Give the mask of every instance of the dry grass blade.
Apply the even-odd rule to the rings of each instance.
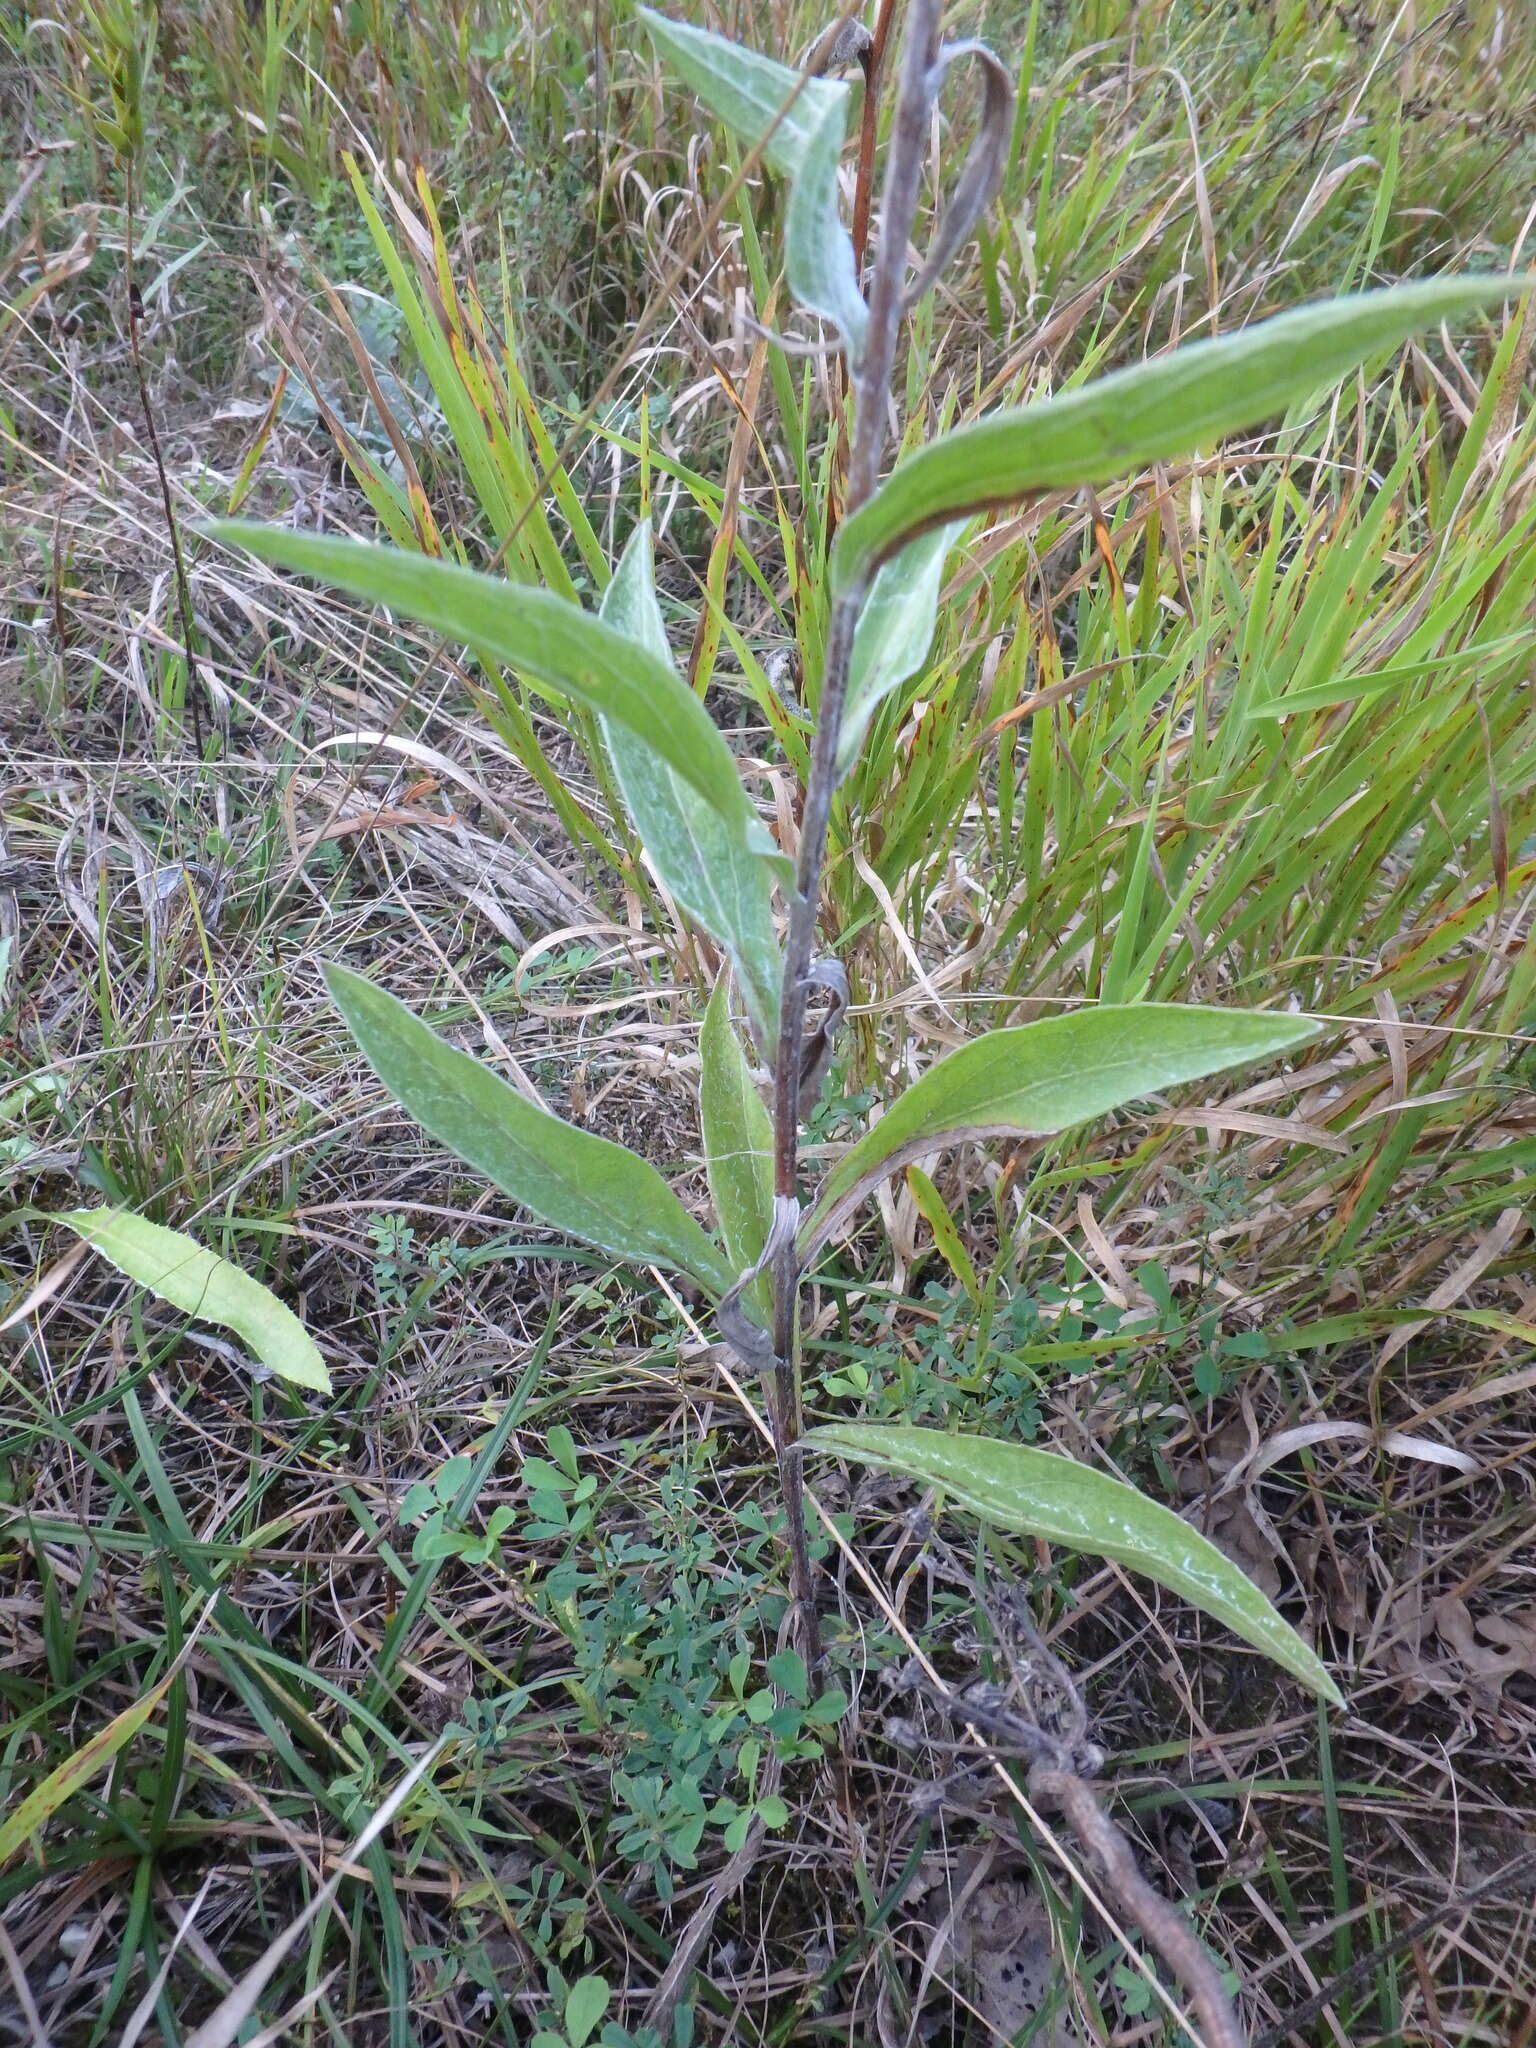
[[[322,1885],[308,1905],[268,1946],[256,1962],[251,1965],[211,2015],[187,2037],[187,2048],[232,2048],[256,2012],[263,1991],[302,1935],[330,1906],[345,1879],[365,1852],[381,1835],[442,1754],[441,1742],[430,1747],[385,1799],[348,1848],[332,1876]]]
[[[205,1879],[187,1909],[157,1973],[137,2005],[129,2015],[116,2048],[135,2048],[153,2019],[181,1946],[194,1929],[198,1913],[215,1881],[211,1872]]]

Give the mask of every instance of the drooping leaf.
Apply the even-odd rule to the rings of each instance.
[[[298,1317],[256,1279],[187,1235],[118,1208],[100,1207],[56,1214],[53,1219],[76,1232],[123,1274],[181,1311],[232,1330],[275,1375],[322,1393],[330,1393],[330,1381],[321,1354]]]
[[[890,477],[840,528],[831,564],[834,588],[856,587],[903,542],[938,522],[1012,504],[1044,488],[1112,482],[1147,463],[1186,455],[1231,433],[1257,426],[1424,327],[1529,290],[1529,280],[1484,276],[1436,279],[1341,298],[1281,314],[1233,334],[1191,344],[1036,404],[1004,411],[936,439],[899,462]]]
[[[766,1246],[773,1219],[773,1148],[771,1118],[755,1086],[731,1022],[724,981],[717,986],[707,1007],[701,1037],[701,1117],[707,1172],[718,1225],[738,1275],[756,1263]],[[768,1277],[761,1274],[746,1292],[746,1299],[765,1326],[771,1310]]]
[[[763,160],[791,182],[785,218],[785,271],[790,291],[800,303],[838,326],[851,358],[858,360],[867,326],[867,309],[859,289],[852,244],[838,212],[838,163],[846,131],[849,87],[840,81],[811,77],[712,33],[641,7],[638,11],[661,50],[716,115],[749,148],[763,142]]]
[[[808,1258],[838,1223],[879,1181],[911,1161],[948,1144],[998,1135],[1046,1136],[1058,1133],[1163,1089],[1292,1049],[1316,1035],[1318,1027],[1300,1016],[1166,1004],[1136,1004],[1093,1008],[991,1032],[945,1056],[893,1102],[885,1114],[828,1174],[802,1230],[802,1251]]]
[[[604,718],[604,735],[622,796],[660,880],[678,904],[729,951],[760,1043],[771,1044],[779,1007],[780,954],[771,916],[772,874],[768,858],[749,848],[715,811],[699,803],[693,791],[632,730]],[[602,601],[601,616],[619,632],[671,667],[671,656],[656,592],[649,521],[640,523],[627,546]]]
[[[997,192],[1007,169],[1016,98],[1013,72],[986,43],[971,38],[941,45],[936,69],[930,81],[936,93],[951,67],[958,62],[975,62],[982,71],[982,101],[970,150],[960,175],[940,215],[918,276],[906,287],[905,305],[915,306],[944,272]]]
[[[847,1424],[815,1428],[803,1439],[807,1445],[935,1486],[986,1521],[1007,1529],[1119,1562],[1163,1584],[1223,1623],[1326,1700],[1342,1707],[1343,1699],[1323,1663],[1239,1567],[1180,1517],[1135,1489],[1073,1459],[1012,1443],[896,1424]]]
[[[924,665],[935,629],[945,556],[960,526],[948,523],[908,545],[880,567],[859,617],[850,664],[848,692],[839,742],[838,774],[846,775],[854,764],[873,715],[882,703]]]
[[[329,962],[323,967],[327,986],[365,1057],[390,1093],[432,1136],[541,1220],[570,1235],[628,1260],[685,1271],[717,1297],[735,1277],[721,1253],[650,1164],[623,1146],[577,1128],[535,1105],[474,1056],[449,1046],[404,1004],[362,976]]]
[[[208,521],[205,530],[221,541],[379,604],[474,648],[482,657],[515,669],[533,685],[568,698],[632,732],[706,800],[741,843],[774,850],[747,797],[728,747],[701,702],[666,662],[578,606],[546,591],[505,581],[444,560],[365,542],[294,532],[249,521]]]

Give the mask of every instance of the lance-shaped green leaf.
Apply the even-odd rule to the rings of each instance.
[[[860,614],[851,657],[847,700],[839,739],[838,772],[845,776],[854,765],[873,715],[883,702],[924,665],[936,624],[944,561],[959,526],[952,523],[922,536],[881,565]]]
[[[436,1139],[536,1217],[567,1234],[628,1260],[685,1271],[716,1296],[727,1290],[735,1276],[722,1254],[651,1165],[626,1148],[569,1124],[535,1105],[473,1055],[449,1046],[402,1002],[364,977],[329,962],[323,969],[328,989],[368,1062],[393,1097]]]
[[[632,732],[706,800],[743,843],[773,847],[743,788],[729,749],[704,707],[671,665],[580,607],[549,592],[499,579],[443,560],[371,543],[300,533],[248,521],[207,521],[205,531],[231,545],[379,604],[475,649],[483,658],[511,667],[540,688],[568,698]]]
[[[1036,404],[1002,412],[938,438],[899,462],[889,478],[838,531],[832,566],[834,588],[856,587],[902,543],[940,521],[1011,505],[1041,489],[1110,482],[1152,462],[1186,455],[1226,435],[1257,426],[1427,326],[1528,290],[1529,279],[1478,276],[1432,280],[1337,299],[1285,313],[1231,335],[1191,344]]]
[[[604,718],[603,731],[622,796],[660,881],[680,906],[729,951],[759,1043],[772,1044],[779,1009],[781,966],[771,907],[772,875],[768,858],[751,849],[715,811],[699,803],[692,790],[630,729]],[[671,667],[671,655],[655,590],[650,526],[642,521],[627,546],[602,601],[601,617],[627,638]]]
[[[1045,1136],[1061,1132],[1158,1091],[1295,1048],[1316,1035],[1317,1025],[1294,1015],[1151,1003],[1091,1008],[991,1032],[947,1055],[905,1091],[829,1173],[802,1230],[802,1253],[807,1259],[858,1203],[889,1173],[946,1145],[1002,1135]]]
[[[1012,1443],[891,1424],[847,1424],[814,1429],[803,1439],[809,1446],[905,1476],[924,1486],[940,1487],[953,1500],[996,1526],[1113,1560],[1158,1581],[1226,1625],[1326,1700],[1341,1707],[1344,1701],[1324,1664],[1237,1565],[1172,1511],[1125,1484],[1072,1459]]]
[[[1293,715],[1364,702],[1450,667],[1474,674],[1480,664],[1500,659],[1530,645],[1534,636],[1523,633],[1469,646],[1447,655],[1353,675],[1345,675],[1250,704],[1244,715],[1251,720],[1280,720]]]
[[[144,1726],[177,1677],[183,1658],[177,1657],[176,1666],[139,1700],[132,1703],[43,1779],[0,1820],[0,1868],[7,1864],[30,1841],[41,1836],[50,1818],[95,1779]]]
[[[707,1007],[701,1037],[701,1117],[707,1173],[719,1227],[731,1261],[739,1275],[757,1263],[767,1243],[774,1210],[773,1144],[771,1120],[753,1081],[730,1018],[724,981],[717,986]],[[745,1298],[765,1327],[772,1308],[769,1281],[765,1273],[750,1285]]]
[[[321,1393],[330,1392],[330,1380],[320,1352],[297,1316],[251,1275],[183,1233],[117,1208],[100,1207],[57,1214],[53,1219],[73,1230],[127,1277],[181,1311],[232,1330],[273,1374]]]
[[[763,160],[791,182],[785,221],[785,272],[790,291],[801,304],[837,325],[853,360],[861,353],[868,313],[859,288],[852,244],[838,211],[838,165],[846,130],[849,88],[845,83],[806,75],[719,36],[641,7],[638,11],[664,54],[722,122],[749,148],[762,143]]]

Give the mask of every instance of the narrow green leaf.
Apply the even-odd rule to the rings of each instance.
[[[1346,703],[1366,701],[1447,668],[1457,668],[1470,675],[1478,665],[1515,652],[1532,644],[1532,634],[1514,634],[1424,661],[1387,667],[1374,672],[1340,676],[1250,704],[1243,715],[1252,720],[1279,720],[1295,714],[1334,708]]]
[[[750,849],[716,811],[700,805],[692,789],[633,731],[605,717],[602,728],[620,791],[659,879],[681,908],[728,949],[760,1044],[771,1044],[780,1005],[780,955],[772,917],[772,871],[767,857]],[[642,521],[627,546],[602,601],[601,618],[670,667],[671,655],[656,594],[650,524]]]
[[[973,1304],[980,1307],[982,1291],[976,1268],[946,1203],[932,1179],[915,1166],[907,1166],[905,1177],[909,1189],[920,1213],[928,1223],[938,1250]]]
[[[470,647],[487,659],[506,665],[548,692],[557,693],[630,730],[708,802],[743,844],[772,844],[749,802],[728,747],[704,707],[668,663],[563,598],[438,559],[369,543],[290,531],[248,521],[208,521],[204,529],[216,539],[389,608]]]
[[[175,1669],[164,1676],[145,1696],[129,1705],[39,1783],[0,1823],[0,1867],[42,1831],[54,1814],[78,1792],[88,1785],[143,1727],[177,1675]]]
[[[1343,1706],[1341,1694],[1322,1662],[1239,1567],[1174,1512],[1131,1487],[1070,1458],[1006,1442],[896,1424],[846,1424],[813,1429],[803,1440],[810,1446],[941,1488],[955,1501],[994,1525],[1124,1564],[1163,1584],[1223,1623],[1330,1703]]]
[[[935,629],[945,557],[960,525],[947,524],[909,544],[880,567],[859,617],[851,659],[847,700],[839,742],[838,774],[846,775],[854,764],[871,720],[878,707],[924,665]]]
[[[721,981],[710,998],[701,1035],[701,1117],[707,1172],[718,1224],[730,1258],[738,1274],[755,1264],[766,1246],[773,1218],[773,1152],[771,1119],[753,1081],[730,1019],[725,983]],[[772,1308],[767,1274],[755,1280],[747,1296],[765,1327]]]
[[[362,976],[328,962],[323,969],[328,989],[364,1055],[389,1092],[429,1133],[523,1207],[563,1232],[624,1258],[688,1272],[715,1296],[727,1290],[735,1276],[720,1252],[651,1165],[626,1148],[565,1122],[538,1107],[471,1054],[450,1047],[404,1004]]]
[[[809,1257],[846,1213],[889,1173],[945,1145],[999,1135],[1043,1136],[1058,1133],[1164,1089],[1295,1048],[1316,1035],[1317,1025],[1294,1015],[1162,1004],[1097,1007],[989,1033],[944,1057],[898,1098],[875,1126],[831,1170],[802,1229],[802,1252]]]
[[[763,142],[763,161],[792,182],[785,218],[785,269],[790,291],[800,303],[838,326],[851,357],[857,360],[867,327],[867,309],[859,288],[851,241],[838,212],[838,164],[845,135],[850,91],[844,82],[811,77],[712,33],[666,17],[643,6],[638,10],[660,49],[716,115],[748,148]]]
[[[183,1312],[234,1331],[264,1365],[280,1377],[322,1393],[330,1392],[330,1380],[319,1350],[297,1316],[256,1279],[185,1234],[118,1208],[102,1207],[57,1214],[53,1219],[76,1232],[123,1274]]]
[[[1530,289],[1527,278],[1476,276],[1436,279],[1340,298],[1282,314],[1231,335],[1191,344],[1037,404],[1004,411],[934,440],[899,462],[886,483],[842,525],[833,553],[833,587],[856,587],[903,542],[939,521],[1009,505],[1047,488],[1108,483],[1153,461],[1173,459],[1272,418],[1418,330]]]

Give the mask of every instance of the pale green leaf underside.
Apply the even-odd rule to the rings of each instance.
[[[629,729],[604,718],[603,730],[620,792],[659,878],[677,904],[728,950],[760,1043],[771,1044],[778,1015],[781,969],[771,905],[773,883],[768,859],[752,849]],[[603,598],[601,617],[619,632],[671,667],[671,655],[656,594],[649,522],[642,522],[629,542]]]
[[[474,1056],[449,1046],[403,1003],[364,977],[333,964],[325,965],[325,981],[355,1040],[387,1090],[431,1135],[537,1218],[565,1233],[627,1260],[685,1271],[717,1297],[735,1278],[721,1253],[650,1164],[626,1148],[573,1126],[538,1107]]]
[[[839,742],[838,773],[845,776],[855,763],[873,715],[884,702],[924,665],[935,630],[945,557],[960,525],[950,523],[910,543],[879,569],[860,614],[851,659],[847,701]]]
[[[330,1393],[330,1380],[320,1352],[298,1317],[252,1276],[183,1233],[119,1209],[104,1207],[61,1213],[54,1217],[88,1242],[121,1273],[182,1312],[233,1331],[273,1374],[321,1393]]]
[[[813,1429],[803,1439],[808,1446],[903,1475],[923,1485],[940,1487],[951,1499],[996,1526],[1106,1558],[1140,1572],[1188,1599],[1331,1703],[1343,1706],[1341,1694],[1322,1662],[1239,1567],[1180,1517],[1135,1489],[1073,1459],[1015,1444],[900,1425],[848,1424]]]
[[[838,205],[838,165],[846,130],[849,89],[843,82],[811,77],[712,33],[641,7],[639,12],[664,55],[731,132],[750,148],[763,141],[763,161],[791,181],[785,220],[785,270],[790,292],[802,305],[838,326],[851,357],[858,358],[867,326],[867,309],[859,289],[851,241],[841,221]]]
[[[843,524],[833,550],[833,587],[855,587],[903,540],[939,520],[1014,503],[1040,489],[1112,482],[1151,462],[1184,456],[1224,436],[1257,426],[1425,327],[1530,289],[1528,279],[1478,276],[1438,279],[1344,297],[1282,314],[1225,337],[1194,343],[1039,403],[997,414],[938,438],[901,461],[873,497]]]
[[[705,799],[741,844],[770,843],[747,798],[728,747],[700,701],[666,661],[563,598],[434,558],[365,542],[295,532],[250,522],[209,521],[205,530],[232,546],[382,605],[472,648],[484,658],[517,670],[525,679],[627,728]]]
[[[988,1033],[942,1058],[893,1102],[887,1112],[827,1175],[801,1239],[809,1254],[848,1208],[890,1171],[947,1143],[1002,1134],[1046,1136],[1070,1129],[1153,1093],[1297,1047],[1316,1035],[1317,1025],[1288,1014],[1149,1003],[1091,1008]]]
[[[756,1263],[766,1246],[773,1219],[773,1152],[771,1120],[753,1081],[730,1018],[723,980],[710,998],[701,1035],[701,1117],[707,1173],[719,1228],[738,1275]],[[766,1276],[759,1276],[749,1295],[760,1320],[766,1320],[769,1298]]]

